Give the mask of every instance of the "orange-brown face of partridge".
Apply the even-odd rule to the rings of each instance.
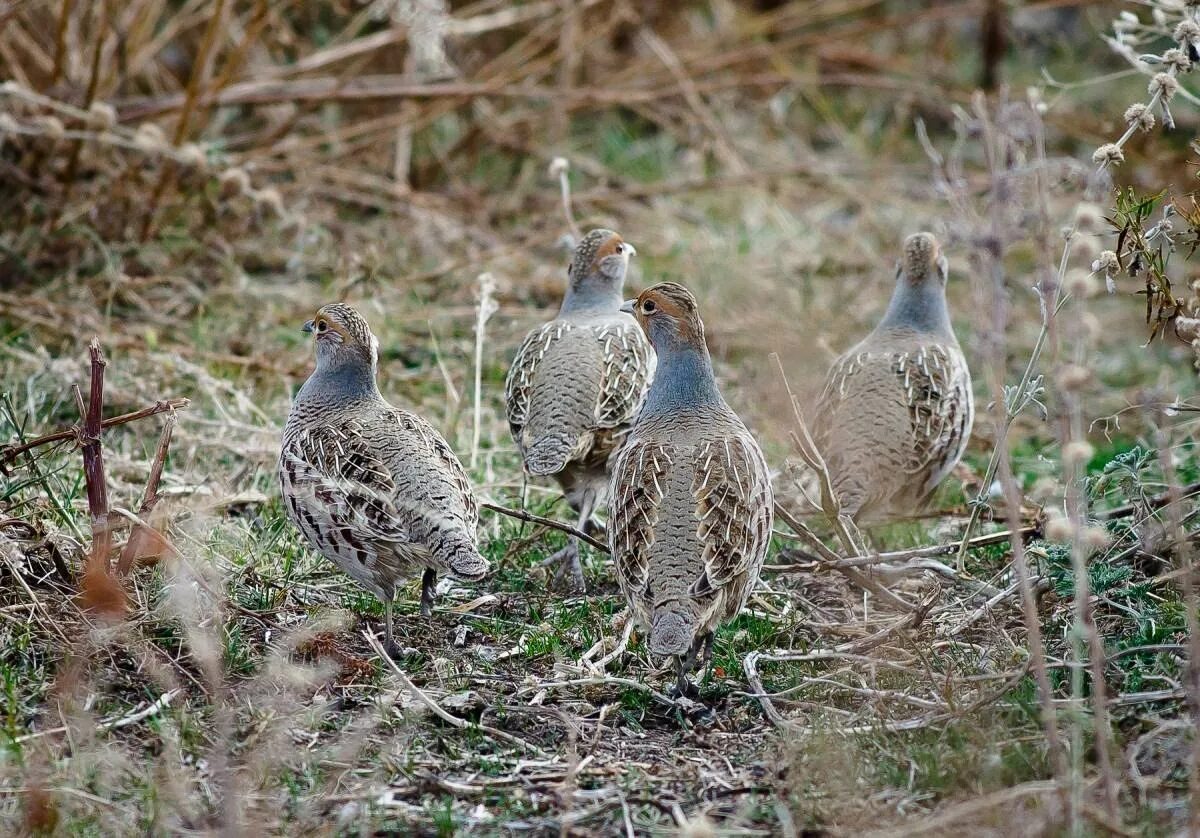
[[[669,282],[656,285],[642,292],[636,300],[627,301],[621,309],[632,314],[646,332],[655,348],[676,344],[685,344],[698,348],[704,348],[704,330],[695,298],[685,287],[677,283]]]

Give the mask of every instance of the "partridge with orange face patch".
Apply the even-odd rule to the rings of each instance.
[[[422,574],[421,611],[429,617],[438,572],[469,580],[482,579],[489,567],[475,546],[478,507],[462,465],[443,438],[420,416],[391,406],[382,396],[376,382],[378,343],[363,317],[347,305],[333,304],[322,307],[302,328],[314,337],[317,367],[296,396],[283,433],[278,471],[287,514],[313,547],[381,600],[385,609],[386,647],[394,650],[392,604],[398,584],[417,574]]]
[[[610,457],[643,400],[655,367],[653,350],[631,316],[620,312],[622,290],[630,258],[636,251],[615,232],[597,228],[586,235],[576,249],[568,271],[568,286],[558,317],[529,333],[517,353],[506,379],[506,409],[511,432],[530,476],[554,476],[578,519],[579,530],[593,530],[593,514],[603,503],[607,489]],[[559,567],[556,578],[566,578],[576,592],[585,588],[577,544],[574,540],[546,561]]]
[[[722,397],[716,382],[695,298],[681,285],[663,282],[625,304],[624,310],[634,314],[655,349],[659,363],[645,403],[620,449],[610,483],[609,542],[619,582],[634,618],[648,633],[648,648],[653,655],[676,659],[679,691],[689,691],[687,676],[700,655],[705,666],[711,657],[715,629],[738,615],[757,582],[767,552],[773,519],[773,497],[767,465],[757,442]]]

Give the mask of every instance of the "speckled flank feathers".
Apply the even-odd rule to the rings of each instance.
[[[906,239],[891,303],[881,323],[864,340],[840,357],[832,366],[819,402],[813,430],[844,512],[859,521],[914,512],[950,472],[965,451],[973,420],[973,399],[969,368],[950,324],[945,297],[946,268],[935,237],[922,232]]]
[[[685,675],[698,654],[710,654],[714,629],[740,612],[758,579],[769,543],[773,517],[773,497],[767,465],[758,444],[718,392],[694,299],[681,285],[667,284],[648,289],[631,306],[658,353],[659,365],[648,399],[620,450],[611,480],[609,540],[620,584],[636,620],[647,630],[650,653],[679,659],[680,689],[686,689]]]
[[[530,332],[518,351],[507,376],[505,398],[511,434],[522,455],[526,471],[535,476],[555,476],[584,529],[589,528],[592,513],[602,503],[607,489],[608,462],[627,426],[642,403],[656,364],[652,349],[633,318],[619,311],[622,289],[631,248],[615,232],[600,229],[586,235],[576,249],[568,273],[568,288],[558,317]],[[583,586],[575,542],[559,558],[568,563],[574,588]]]
[[[478,508],[464,469],[444,439],[421,417],[388,404],[378,390],[374,376],[376,340],[362,317],[348,306],[337,304],[323,307],[305,328],[316,333],[318,366],[296,397],[282,436],[279,476],[287,513],[313,547],[384,602],[391,641],[391,603],[398,585],[411,576],[423,575],[423,610],[428,610],[432,582],[440,572],[472,581],[486,575],[488,564],[475,547]]]

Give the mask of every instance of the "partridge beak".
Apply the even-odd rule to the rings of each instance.
[[[314,320],[307,320],[301,328],[301,331],[307,333],[312,333],[314,329]]]
[[[631,257],[637,255],[636,249],[631,243],[625,242],[625,245],[628,249],[628,255]]]
[[[619,310],[624,313],[633,314],[636,301],[635,299],[630,299],[625,301],[624,301]]]

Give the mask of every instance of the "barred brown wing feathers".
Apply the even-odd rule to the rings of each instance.
[[[693,593],[704,594],[706,590],[724,592],[736,611],[740,607],[745,593],[757,578],[768,547],[773,516],[773,498],[767,466],[760,449],[742,428],[739,433],[703,444],[697,451],[695,476],[693,486],[699,537],[703,545],[704,579],[697,582]]]
[[[429,457],[429,469],[424,479],[445,481],[452,495],[452,500],[461,506],[461,522],[470,537],[474,539],[478,518],[478,503],[473,491],[469,477],[461,462],[441,434],[421,416],[393,408],[391,413],[397,423],[416,443],[416,450],[411,453],[414,459],[420,458],[423,453]],[[434,512],[445,514],[454,510],[439,509]],[[416,479],[422,479],[419,472]]]
[[[285,436],[279,466],[283,495],[291,516],[303,533],[327,556],[360,581],[386,593],[402,571],[401,556],[412,552],[411,535],[393,503],[395,486],[388,471],[364,443],[354,423],[340,429],[326,424]]]
[[[922,493],[932,490],[961,456],[966,445],[973,419],[973,408],[969,374],[959,349],[939,344],[929,344],[919,348],[903,360],[910,386],[906,389],[913,424],[914,458],[911,466],[913,473],[927,475]]]
[[[628,423],[633,419],[643,402],[655,368],[655,356],[643,330],[629,317],[618,322],[605,325],[596,330],[596,336],[601,345],[603,353],[603,370],[598,402],[595,415],[599,428],[612,428]]]
[[[571,325],[556,321],[552,321],[529,333],[519,348],[506,377],[505,398],[507,416],[515,440],[520,438],[520,430],[528,419],[534,378],[538,365],[545,356],[551,344],[569,329]]]
[[[609,540],[618,579],[623,589],[633,597],[645,594],[649,570],[649,550],[655,539],[655,530],[660,518],[668,471],[672,466],[673,451],[669,446],[646,439],[632,438],[619,452],[611,480],[612,494],[610,505]]]

